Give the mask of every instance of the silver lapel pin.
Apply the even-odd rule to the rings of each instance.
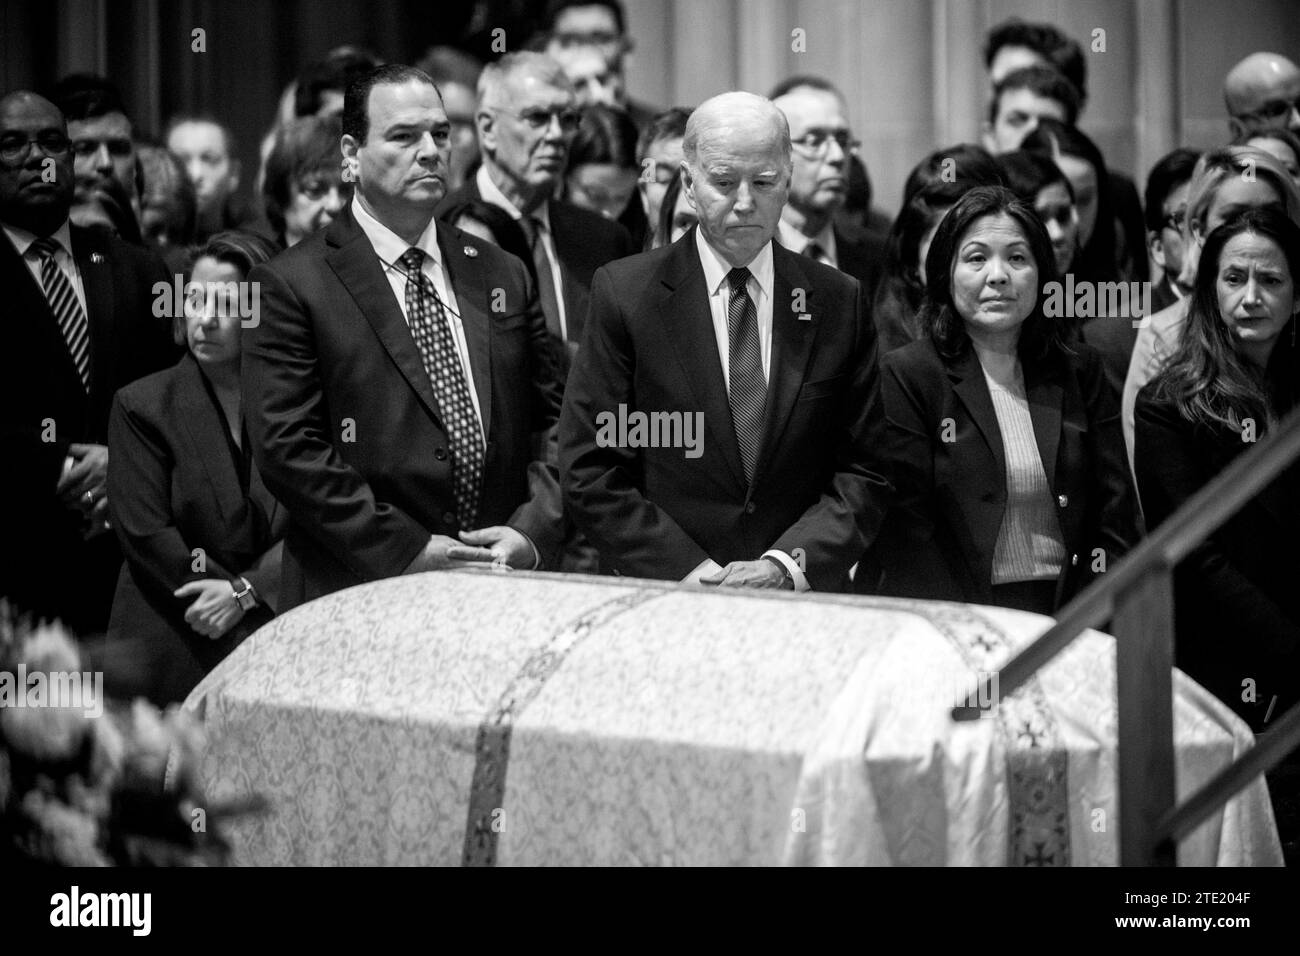
[[[104,257],[99,252],[95,252],[91,254],[90,259],[92,263],[97,265],[103,263]]]
[[[463,251],[466,256],[470,258],[478,257],[478,251],[475,247],[467,245],[463,247]]]

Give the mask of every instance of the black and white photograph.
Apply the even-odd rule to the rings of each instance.
[[[402,884],[399,868],[869,867],[866,886],[890,887],[881,867],[969,872],[1050,899],[1060,880],[1015,876],[1027,868],[1092,868],[1070,910],[1110,938],[1168,928],[1239,941],[1282,924],[1250,881],[1300,863],[1300,7],[1284,0],[0,0],[0,869],[36,879],[18,923],[170,938],[166,880],[110,874],[201,867],[219,901],[260,870],[384,869],[337,880]]]

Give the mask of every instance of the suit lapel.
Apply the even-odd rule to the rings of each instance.
[[[774,273],[771,358],[768,391],[764,416],[764,440],[757,466],[755,484],[776,450],[804,380],[813,344],[820,326],[812,284],[799,261],[802,257],[773,242]],[[803,290],[802,303],[795,299],[796,290]],[[796,304],[803,305],[799,312],[791,307]]]
[[[328,226],[326,260],[371,326],[396,366],[434,419],[442,423],[437,401],[417,347],[385,274],[383,265],[362,229],[358,226],[349,207]]]
[[[195,359],[188,352],[176,368],[178,413],[183,423],[193,454],[201,461],[223,517],[228,526],[234,527],[245,501],[224,436],[227,426],[223,413],[213,404],[202,379],[202,373]]]
[[[954,391],[967,410],[985,442],[990,456],[998,472],[998,487],[1005,486],[1006,477],[1002,438],[995,411],[984,373],[973,348],[968,346],[956,359],[944,360]]]
[[[1055,473],[1061,432],[1064,389],[1058,364],[1054,362],[1044,369],[1041,362],[1031,365],[1026,376],[1026,394],[1037,445],[1049,488],[1054,491],[1056,487],[1056,477]]]
[[[738,450],[717,341],[714,332],[707,287],[695,244],[695,233],[694,228],[674,245],[674,250],[664,267],[661,280],[670,292],[660,307],[667,335],[685,375],[685,380],[694,398],[695,407],[703,411],[713,446],[721,449],[723,458],[739,488],[745,489],[744,473]]]
[[[465,245],[457,240],[455,232],[446,224],[438,222],[439,247],[441,251],[448,281],[454,293],[468,347],[469,356],[475,391],[478,397],[484,435],[491,436],[492,367],[491,363],[490,318],[484,307],[488,299],[487,284],[482,265],[465,254]]]

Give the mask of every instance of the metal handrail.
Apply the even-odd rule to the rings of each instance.
[[[1300,457],[1300,406],[1249,451],[1233,460],[1218,476],[1203,487],[1122,560],[1069,603],[1057,617],[1057,623],[1007,663],[998,675],[998,692],[1002,697],[1014,692],[1086,628],[1099,626],[1113,615],[1115,595],[1132,587],[1154,569],[1171,568]],[[991,700],[993,676],[987,676],[980,700]],[[954,708],[954,718],[965,720],[979,715],[967,713],[965,708]]]
[[[985,676],[974,700],[992,700],[994,694],[1005,697],[1021,687],[1085,629],[1099,626],[1126,608],[1126,603],[1152,599],[1147,585],[1157,578],[1163,580],[1166,595],[1172,568],[1300,457],[1300,411],[1297,407],[1251,450],[1237,457],[1107,573],[1082,592],[1061,611],[1055,624],[995,673]],[[1146,859],[1172,862],[1172,846],[1258,775],[1270,769],[1300,743],[1300,705],[1296,705],[1269,731],[1269,738],[1236,761],[1179,806],[1168,806],[1146,838]],[[1171,722],[1167,739],[1159,742],[1162,765],[1172,774],[1173,743]],[[958,707],[951,711],[954,721],[978,718],[978,708]],[[1163,691],[1153,698],[1172,704],[1168,676]],[[1121,779],[1121,818],[1130,810],[1124,805],[1125,781]],[[1120,833],[1137,833],[1130,822]],[[1148,820],[1151,800],[1141,809]],[[1129,635],[1144,640],[1147,635]],[[1161,587],[1154,592],[1158,601]]]

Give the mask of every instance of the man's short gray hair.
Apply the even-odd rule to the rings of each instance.
[[[792,165],[792,147],[789,125],[784,113],[767,98],[743,91],[732,91],[715,96],[707,100],[695,109],[688,120],[682,146],[684,157],[691,167],[698,169],[698,148],[702,131],[708,132],[720,119],[733,117],[738,113],[748,112],[756,118],[766,118],[775,126],[787,168]]]
[[[478,81],[477,94],[480,104],[499,106],[507,83],[518,74],[529,73],[552,85],[568,89],[572,89],[572,84],[559,63],[548,55],[533,51],[515,51],[507,54],[484,67]]]

